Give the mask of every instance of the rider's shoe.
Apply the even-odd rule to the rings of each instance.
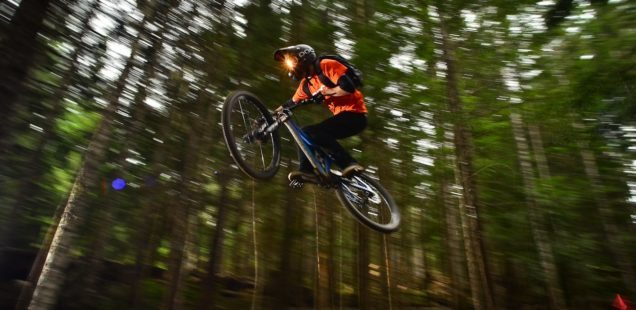
[[[319,183],[318,180],[317,176],[312,172],[305,171],[301,170],[296,170],[298,171],[293,171],[289,173],[288,177],[289,181],[295,181],[293,180],[311,183]]]
[[[353,163],[351,164],[342,170],[342,176],[347,178],[359,173],[363,172],[365,169],[364,167],[356,163]]]

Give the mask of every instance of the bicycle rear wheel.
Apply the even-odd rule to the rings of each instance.
[[[354,217],[361,223],[379,232],[388,233],[396,231],[399,227],[401,218],[399,210],[393,199],[386,189],[378,182],[366,175],[362,174],[348,178],[342,178],[338,188],[336,189],[337,195],[340,201]]]
[[[269,179],[275,175],[280,165],[280,134],[276,131],[269,134],[262,134],[261,128],[274,123],[271,114],[257,97],[249,92],[243,91],[237,91],[230,94],[225,101],[222,115],[223,135],[231,155],[238,167],[249,176],[258,179]]]

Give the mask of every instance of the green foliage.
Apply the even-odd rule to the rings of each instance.
[[[2,214],[30,235],[42,235],[51,224],[54,207],[67,197],[87,154],[86,150],[116,89],[117,109],[99,167],[90,175],[100,182],[84,192],[88,218],[70,252],[83,262],[94,255],[100,256],[76,268],[85,280],[107,260],[125,271],[126,280],[103,281],[99,309],[127,308],[131,285],[140,284],[139,308],[160,309],[171,284],[156,275],[184,267],[184,301],[188,308],[210,293],[219,308],[245,308],[251,301],[251,288],[227,288],[225,281],[250,287],[258,264],[258,301],[276,308],[325,306],[319,303],[329,299],[329,306],[358,307],[358,296],[380,306],[388,303],[386,283],[390,281],[394,308],[468,306],[470,293],[466,279],[452,273],[454,258],[466,274],[465,240],[452,245],[450,233],[462,236],[462,221],[452,225],[449,213],[460,209],[459,169],[467,163],[457,163],[457,148],[470,153],[477,200],[489,272],[502,304],[541,309],[548,299],[542,259],[533,228],[542,227],[554,254],[559,281],[570,308],[607,308],[609,295],[629,289],[620,279],[623,271],[609,251],[611,239],[623,245],[633,244],[630,196],[634,155],[633,116],[636,112],[636,30],[633,2],[569,1],[568,17],[545,28],[544,20],[556,7],[531,1],[384,1],[245,1],[241,4],[220,1],[204,5],[186,0],[144,28],[139,28],[140,17],[153,11],[146,2],[136,5],[144,11],[121,20],[122,26],[98,25],[95,33],[78,38],[78,16],[60,17],[66,36],[45,32],[40,38],[47,43],[31,73],[30,92],[23,94],[24,105],[11,118],[11,138],[1,142],[8,151],[1,153]],[[256,93],[270,110],[289,98],[297,86],[271,58],[275,48],[300,43],[309,43],[320,53],[344,53],[365,75],[364,95],[369,107],[369,126],[361,135],[341,141],[391,192],[405,216],[402,230],[385,238],[372,232],[362,233],[333,197],[333,191],[307,187],[297,192],[287,188],[286,172],[296,168],[296,150],[288,134],[283,134],[283,167],[272,181],[252,181],[238,170],[227,153],[220,128],[220,109],[228,92],[240,88]],[[461,112],[453,114],[448,110],[448,68],[444,61],[444,47],[455,56]],[[324,107],[314,106],[294,113],[300,125],[314,124],[330,116]],[[217,276],[223,277],[211,291],[201,286],[211,259],[220,251]],[[68,296],[96,297],[81,281],[70,285]],[[611,210],[609,218],[619,231],[609,235],[598,208],[605,206]],[[138,36],[142,47],[131,60],[119,54]],[[459,124],[468,131],[469,145],[458,145],[452,126]],[[379,276],[360,274],[356,266],[367,261],[378,266]],[[599,173],[595,180],[582,156],[582,150],[592,154]],[[133,67],[123,85],[117,85],[117,75],[128,62]],[[184,240],[182,262],[171,261],[178,240]],[[124,178],[128,186],[117,192],[109,186],[114,177]],[[510,113],[522,116],[521,133],[513,132]],[[448,31],[450,46],[441,45],[442,22]],[[72,48],[83,48],[77,59],[67,59]],[[515,139],[523,139],[529,150],[523,155]],[[636,262],[636,251],[626,246],[626,256]],[[383,278],[387,258],[392,272],[389,279]],[[529,215],[532,207],[540,214],[540,224]],[[219,218],[222,205],[228,213],[223,224]],[[78,67],[64,80],[71,61]],[[161,40],[162,48],[149,47],[153,40]],[[222,249],[210,246],[217,235]],[[21,193],[30,179],[37,185]],[[542,141],[533,140],[533,130],[539,131]],[[459,247],[459,257],[453,257],[451,246]],[[81,16],[80,4],[68,4]],[[49,98],[63,87],[62,98]],[[91,253],[97,244],[102,244],[99,254]],[[365,280],[370,290],[358,291]],[[15,245],[28,249],[36,242]],[[41,129],[51,120],[51,130]]]
[[[63,196],[68,193],[72,185],[74,177],[75,177],[74,172],[79,168],[81,161],[81,154],[75,152],[68,155],[68,165],[63,167],[52,167],[51,175],[45,183],[51,185],[51,189],[56,192],[61,196]]]
[[[56,130],[60,132],[60,135],[72,143],[79,143],[83,142],[87,135],[95,130],[98,123],[101,117],[100,113],[87,111],[76,103],[66,101],[66,111],[62,117],[57,120]]]

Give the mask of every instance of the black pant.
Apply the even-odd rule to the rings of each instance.
[[[313,143],[324,148],[332,154],[337,165],[344,168],[356,161],[351,156],[336,140],[343,139],[357,134],[363,131],[367,124],[367,119],[366,114],[353,112],[342,112],[329,118],[320,123],[304,127],[303,130],[311,139]],[[312,167],[309,161],[301,150],[299,150],[300,169],[304,171],[312,171]]]

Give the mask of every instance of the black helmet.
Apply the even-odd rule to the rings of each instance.
[[[285,67],[289,70],[289,76],[296,80],[302,79],[302,78],[307,76],[311,73],[310,69],[317,58],[314,50],[311,46],[304,44],[300,44],[281,48],[275,51],[274,55],[275,61],[284,62]]]

